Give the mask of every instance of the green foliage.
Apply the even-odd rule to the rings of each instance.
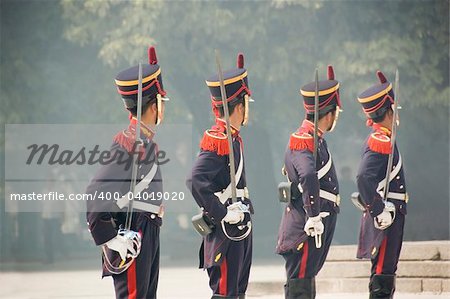
[[[327,63],[334,63],[340,80],[350,79],[362,87],[374,81],[374,72],[380,68],[391,75],[398,66],[402,75],[402,95],[416,105],[449,105],[448,74],[448,35],[448,1],[397,1],[393,2],[371,1],[291,1],[277,0],[270,2],[237,1],[223,2],[120,1],[77,1],[63,0],[62,4],[66,26],[65,35],[72,41],[82,44],[93,43],[99,47],[98,55],[104,63],[114,66],[133,63],[142,58],[146,47],[150,44],[157,44],[164,70],[169,74],[169,81],[177,81],[174,86],[180,94],[197,104],[202,103],[205,93],[197,90],[202,88],[200,80],[214,71],[213,48],[221,48],[227,66],[237,50],[246,50],[252,82],[265,89],[274,88],[289,91],[309,79],[316,64],[323,69]],[[190,79],[182,79],[176,74],[189,74]],[[271,94],[265,90],[263,94]]]

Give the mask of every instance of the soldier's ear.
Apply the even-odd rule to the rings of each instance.
[[[245,107],[244,103],[240,103],[240,105],[241,113],[244,114],[245,112]]]
[[[150,107],[153,112],[157,113],[158,111],[157,102],[155,102],[151,104],[151,107]]]
[[[388,109],[386,113],[389,117],[393,117],[393,109],[391,108],[389,109]]]
[[[326,116],[328,120],[329,121],[333,121],[334,119],[334,113],[333,111],[329,111],[326,115]]]

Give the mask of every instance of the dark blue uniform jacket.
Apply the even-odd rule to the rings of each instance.
[[[214,193],[222,191],[227,188],[230,183],[229,155],[220,153],[220,150],[206,150],[203,148],[199,154],[187,179],[187,185],[199,207],[203,208],[204,212],[215,225],[215,227],[212,233],[203,238],[202,247],[200,251],[200,267],[207,268],[220,264],[225,256],[229,245],[231,241],[224,235],[220,224],[227,212],[227,207],[231,202],[230,198],[224,205],[220,202],[218,197]],[[237,134],[233,134],[233,146],[236,172],[237,171],[240,160],[244,158],[241,154],[242,140]],[[245,161],[244,164],[242,174],[240,179],[237,183],[237,189],[242,189],[247,186],[245,172]],[[218,137],[222,138],[226,138],[225,133],[216,133],[214,137],[209,136],[216,147],[219,140],[213,139]],[[253,208],[249,198],[246,198],[242,201],[249,206],[253,214]],[[223,146],[227,148],[226,139],[222,139]],[[249,216],[247,213],[245,222]]]
[[[387,230],[380,230],[375,228],[372,219],[382,212],[384,208],[382,194],[384,194],[384,185],[386,174],[388,160],[390,143],[389,131],[385,130],[376,129],[366,140],[363,149],[362,157],[357,176],[357,185],[361,198],[366,205],[366,212],[364,212],[361,223],[361,231],[357,256],[360,258],[370,258],[374,256],[379,248]],[[405,176],[400,154],[395,144],[392,171],[397,173],[391,174],[391,181],[389,185],[389,194],[387,200],[393,203],[396,207],[396,212],[406,215],[407,211],[407,204],[408,196],[406,192]]]
[[[321,197],[319,191],[321,189],[334,195],[339,195],[339,187],[335,169],[325,140],[321,137],[319,137],[316,168],[314,164],[313,151],[313,137],[314,131],[313,124],[308,121],[304,121],[298,132],[291,135],[291,139],[285,154],[285,168],[289,179],[292,183],[293,193],[296,197],[286,206],[280,225],[276,250],[280,254],[294,250],[308,238],[303,229],[308,217],[312,217],[316,216],[321,212],[339,213],[339,202],[334,202]],[[319,180],[317,171],[326,166],[328,170]]]
[[[87,202],[87,212],[86,216],[89,229],[97,246],[103,244],[116,236],[119,226],[125,224],[126,214],[126,207],[120,210],[116,204],[116,200],[129,192],[132,173],[132,158],[133,146],[135,141],[134,126],[130,125],[129,128],[117,134],[110,149],[110,158],[108,162],[100,168],[91,181],[85,193],[96,195],[95,199]],[[142,128],[141,138],[144,142],[143,149],[141,152],[137,175],[137,183],[139,183],[150,171],[157,160],[154,153],[158,146],[152,140],[152,135]],[[162,191],[162,181],[161,172],[157,164],[157,170],[153,180],[140,194],[141,196],[137,200],[145,201],[145,203],[158,206],[162,203],[157,193]],[[162,223],[161,218],[153,216],[148,212],[141,212],[136,211],[133,215],[132,231],[140,214],[148,214],[149,221],[159,227]]]

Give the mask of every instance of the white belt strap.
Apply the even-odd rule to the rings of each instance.
[[[340,203],[340,197],[338,193],[337,195],[327,191],[320,189],[319,191],[319,195],[320,197],[333,202],[337,204],[338,206]]]
[[[230,183],[225,190],[216,192],[213,194],[218,197],[219,201],[223,204],[232,196],[231,187],[231,181]],[[240,159],[238,168],[236,174],[236,185],[238,185],[239,181],[240,181],[243,169],[243,156],[242,147],[240,147]],[[236,196],[239,197],[245,197],[245,189],[237,189],[236,192]]]
[[[408,201],[408,197],[406,193],[399,193],[393,192],[389,192],[387,198],[390,199],[394,199],[404,201]]]
[[[332,158],[330,153],[327,149],[329,157],[329,158],[326,164],[317,171],[317,175],[319,180],[323,178],[330,170],[332,166]],[[298,187],[299,190],[302,194],[303,192],[303,190],[301,185],[299,182]]]
[[[154,178],[156,174],[158,166],[156,161],[155,161],[151,169],[147,175],[135,186],[135,194],[137,194],[141,192],[148,187],[151,182]],[[120,209],[123,209],[129,202],[131,196],[127,193],[115,202],[117,203],[117,204]],[[133,204],[137,209],[136,203],[140,201],[135,200]]]
[[[402,167],[402,160],[401,155],[399,155],[399,159],[397,164],[394,168],[390,173],[389,178],[389,183],[398,175]],[[385,178],[378,184],[377,191],[378,192],[382,191],[384,189],[386,182],[386,178]]]
[[[330,153],[328,151],[329,158],[327,162],[323,167],[319,169],[317,173],[318,177],[319,180],[323,178],[330,170],[332,166],[332,158]]]
[[[159,206],[148,203],[141,201],[134,201],[133,205],[133,209],[152,213],[157,214],[161,219],[162,217],[161,210],[161,206]]]
[[[218,192],[214,193],[219,199],[219,201],[223,204],[225,204],[227,200],[231,197],[231,192],[227,193],[223,192]],[[236,197],[239,198],[248,198],[249,196],[248,190],[246,186],[244,189],[236,189]]]

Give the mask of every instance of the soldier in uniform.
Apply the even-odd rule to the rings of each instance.
[[[103,276],[113,276],[116,298],[156,298],[159,269],[159,234],[162,223],[163,207],[156,196],[156,192],[162,192],[162,176],[156,159],[158,149],[156,144],[153,140],[156,126],[162,121],[164,113],[164,101],[168,100],[162,83],[161,70],[157,62],[155,48],[149,47],[149,64],[142,64],[142,110],[140,128],[140,138],[143,143],[138,152],[137,183],[134,191],[138,194],[134,199],[131,226],[129,231],[123,231],[127,215],[127,208],[130,198],[130,183],[132,176],[132,168],[133,154],[136,148],[137,105],[138,83],[138,66],[131,67],[119,73],[115,79],[117,90],[130,114],[130,125],[115,136],[110,151],[110,159],[95,175],[87,189],[86,193],[96,195],[95,199],[88,202],[87,219],[89,228],[96,245],[103,247]],[[110,197],[117,200],[103,200]],[[120,194],[120,199],[115,195]]]
[[[328,66],[328,80],[318,81],[319,101],[318,140],[317,161],[313,159],[314,143],[314,112],[315,82],[309,83],[302,87],[300,92],[303,97],[306,116],[298,130],[291,135],[285,155],[285,173],[292,184],[291,200],[284,211],[280,225],[276,252],[284,257],[287,279],[285,286],[285,298],[307,299],[315,298],[315,277],[324,264],[334,233],[339,205],[339,188],[335,169],[323,133],[333,130],[337,120],[341,105],[339,94],[339,82],[334,79],[333,67]],[[316,248],[315,233],[322,238],[323,246]]]
[[[369,282],[370,298],[393,298],[395,287],[395,274],[402,244],[404,223],[406,212],[407,194],[401,156],[396,145],[391,144],[391,132],[394,116],[392,106],[394,102],[394,94],[392,85],[379,70],[377,74],[379,82],[361,93],[358,98],[368,119],[367,124],[372,127],[372,131],[364,143],[362,157],[357,176],[357,185],[365,210],[362,217],[357,258],[370,258],[372,263],[370,283]],[[394,145],[393,167],[389,179],[389,191],[386,202],[395,204],[395,212],[389,209],[389,205],[383,202],[383,198],[388,158]]]
[[[202,208],[204,215],[214,227],[211,233],[204,237],[200,251],[200,268],[206,268],[209,276],[209,284],[213,294],[212,298],[245,298],[252,258],[252,245],[251,222],[250,216],[253,212],[252,204],[249,198],[246,181],[243,148],[243,142],[239,134],[240,127],[247,123],[250,98],[251,93],[248,86],[247,71],[244,67],[244,56],[239,53],[237,67],[224,72],[224,83],[226,91],[229,111],[234,158],[236,167],[237,203],[232,204],[229,159],[229,147],[227,141],[227,134],[221,95],[218,75],[209,78],[206,82],[210,90],[213,110],[217,118],[213,127],[205,132],[200,145],[201,150],[187,180],[187,185],[198,205]]]

